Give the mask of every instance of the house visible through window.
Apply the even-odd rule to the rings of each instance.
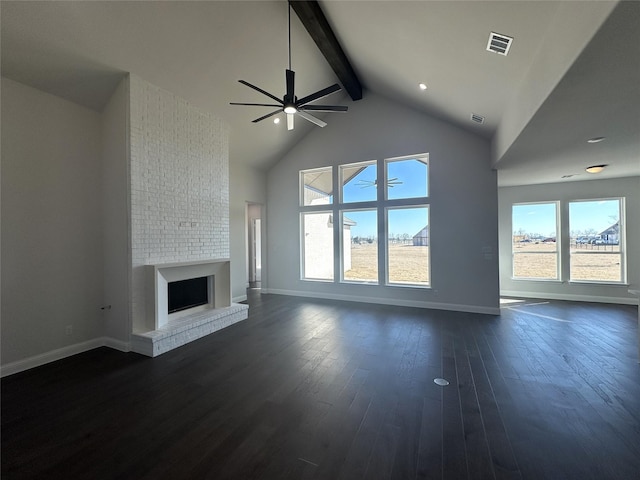
[[[621,198],[569,202],[569,218],[571,239],[570,258],[570,281],[615,282],[623,282],[625,278],[624,262],[623,215],[623,202]]]
[[[339,183],[338,196],[334,196],[332,167],[300,171],[301,219],[302,278],[308,280],[335,280],[343,282],[413,286],[430,286],[429,248],[428,155],[423,155],[345,164],[337,167],[336,177]],[[340,245],[338,262],[334,262],[334,245]],[[335,265],[340,265],[340,271],[334,272]]]
[[[429,285],[429,223],[428,206],[414,207],[390,208],[387,211],[387,222],[388,284],[400,284]],[[406,232],[417,232],[412,235]]]
[[[564,212],[568,212],[568,221],[560,222],[560,202],[517,204],[512,205],[512,243],[513,275],[514,279],[531,280],[559,280],[575,282],[610,283],[622,283],[626,281],[624,230],[624,198],[619,198],[578,200],[562,204]],[[560,261],[561,257],[569,259],[568,264]],[[568,225],[568,232],[564,226],[562,232],[558,225]]]

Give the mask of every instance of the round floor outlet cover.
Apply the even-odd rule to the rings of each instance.
[[[435,378],[434,381],[434,383],[440,386],[445,386],[449,385],[449,382],[446,380],[442,378]]]

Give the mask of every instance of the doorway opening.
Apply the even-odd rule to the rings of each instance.
[[[262,280],[262,205],[248,203],[247,208],[248,231],[247,252],[248,280],[249,288],[256,289],[261,289]]]

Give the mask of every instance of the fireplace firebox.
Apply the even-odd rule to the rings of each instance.
[[[189,279],[171,282],[168,283],[168,312],[169,314],[189,309],[195,307],[208,304],[209,300],[208,277],[198,277]]]

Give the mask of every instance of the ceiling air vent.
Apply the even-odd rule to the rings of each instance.
[[[491,31],[487,46],[487,50],[496,53],[506,56],[508,54],[513,38],[500,34]]]
[[[482,116],[474,113],[472,113],[470,117],[471,120],[479,124],[483,124],[485,119],[486,118]]]

